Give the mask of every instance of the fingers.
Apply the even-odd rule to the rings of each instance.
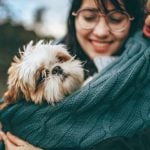
[[[26,142],[15,136],[9,132],[7,132],[7,137],[10,141],[11,142],[17,146],[22,146],[26,144]]]
[[[7,139],[7,137],[4,132],[0,131],[0,139],[4,141],[4,143]]]
[[[6,134],[2,131],[0,131],[0,138],[4,141],[5,147],[6,150],[43,150],[32,145],[27,142],[26,142],[15,136],[9,132],[6,133]]]
[[[7,145],[11,146],[12,144],[9,140],[5,133],[1,131],[0,130],[0,135],[2,140],[3,140],[5,145]]]
[[[15,136],[9,132],[6,133],[6,134],[2,131],[0,131],[0,139],[4,141],[5,145],[7,145],[11,143],[14,145],[18,146],[22,146],[26,144],[26,142]]]
[[[1,137],[4,142],[5,146],[5,150],[21,150],[21,149],[10,141],[6,134],[2,131],[0,131],[0,135]],[[23,150],[23,149],[22,148],[22,150]]]
[[[17,150],[43,150],[39,148],[32,145],[25,141],[24,141],[21,139],[15,136],[9,132],[6,132],[8,133],[4,136],[8,136],[7,137],[10,142],[10,144],[11,142],[15,150],[18,148],[20,148]],[[14,147],[15,144],[16,147]]]

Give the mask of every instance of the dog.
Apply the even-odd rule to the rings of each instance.
[[[32,101],[36,104],[39,104],[46,100],[48,104],[53,104],[62,100],[66,96],[70,94],[81,87],[83,83],[84,79],[84,71],[82,62],[78,60],[73,56],[71,56],[64,45],[54,45],[50,42],[45,43],[45,42],[41,40],[34,45],[32,41],[27,44],[28,45],[23,47],[23,50],[19,50],[19,55],[14,56],[13,62],[8,70],[8,90],[5,92],[3,97],[4,101],[0,106],[1,109],[12,103],[16,102],[17,100],[22,98],[28,101]]]

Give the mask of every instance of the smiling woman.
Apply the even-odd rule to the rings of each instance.
[[[102,69],[110,63],[116,59],[117,59],[124,50],[125,41],[139,29],[143,19],[143,0],[135,0],[130,2],[126,0],[113,0],[115,1],[109,0],[77,0],[75,1],[73,0],[71,9],[70,10],[68,20],[68,31],[66,36],[63,42],[68,45],[68,47],[72,54],[77,55],[77,57],[86,62],[85,67],[89,72],[85,72],[86,76],[87,77],[94,74]],[[137,9],[134,8],[136,2],[137,3]]]
[[[81,6],[79,11],[77,11],[75,22],[77,38],[81,46],[92,60],[96,57],[104,55],[111,55],[117,51],[122,45],[126,39],[128,35],[130,28],[130,21],[134,20],[134,17],[130,17],[128,13],[126,11],[124,6],[119,10],[117,10],[113,4],[109,1],[105,4],[107,9],[107,13],[103,11],[98,9],[94,1],[84,1]]]
[[[33,149],[39,149],[29,144],[30,143],[43,149],[62,150],[73,149],[77,150],[90,149],[95,144],[107,139],[118,136],[125,136],[125,139],[133,135],[149,125],[150,120],[149,113],[150,107],[149,103],[150,97],[150,51],[149,42],[139,30],[143,30],[141,25],[144,15],[144,5],[143,0],[72,0],[72,4],[68,18],[68,30],[67,34],[61,42],[66,44],[71,54],[75,55],[76,57],[85,62],[85,70],[89,70],[86,73],[85,78],[97,72],[97,67],[106,62],[106,67],[101,69],[99,74],[90,82],[86,85],[65,98],[62,102],[54,106],[50,106],[46,103],[42,103],[41,105],[35,105],[22,100],[9,106],[0,112],[0,120],[3,125],[3,132],[0,132],[0,137],[3,141],[7,150]],[[105,61],[96,66],[95,60],[97,58]],[[18,138],[7,132],[10,131],[20,138]],[[106,56],[110,61],[106,61]],[[136,142],[136,144],[141,144],[141,142]]]

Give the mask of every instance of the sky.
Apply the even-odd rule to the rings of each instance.
[[[4,0],[4,1],[12,12],[11,16],[12,16],[14,21],[19,23],[23,23],[24,27],[30,30],[34,28],[33,19],[34,21],[34,13],[38,8],[42,8],[42,7],[46,9],[46,11],[44,11],[43,22],[42,27],[40,24],[40,28],[36,28],[36,32],[39,34],[48,35],[52,35],[57,38],[59,38],[63,36],[66,32],[66,21],[70,5],[71,0]],[[5,13],[0,8],[0,17],[3,18],[5,17]]]

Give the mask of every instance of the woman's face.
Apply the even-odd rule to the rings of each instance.
[[[91,29],[84,29],[79,22],[78,17],[76,17],[75,21],[76,33],[77,39],[79,43],[83,49],[91,59],[101,55],[111,55],[120,49],[123,44],[125,40],[128,36],[130,28],[130,21],[126,24],[125,29],[122,31],[118,31],[116,32],[111,30],[104,16],[101,16],[95,27]],[[97,9],[97,7],[94,1],[95,0],[83,0],[83,2],[80,8],[80,10],[87,9]],[[112,10],[116,8],[109,2],[108,1],[107,8],[108,10]]]
[[[150,38],[150,0],[148,0],[146,6],[145,11],[146,9],[146,15],[147,13],[145,20],[144,26],[143,29],[144,35],[149,38]]]

